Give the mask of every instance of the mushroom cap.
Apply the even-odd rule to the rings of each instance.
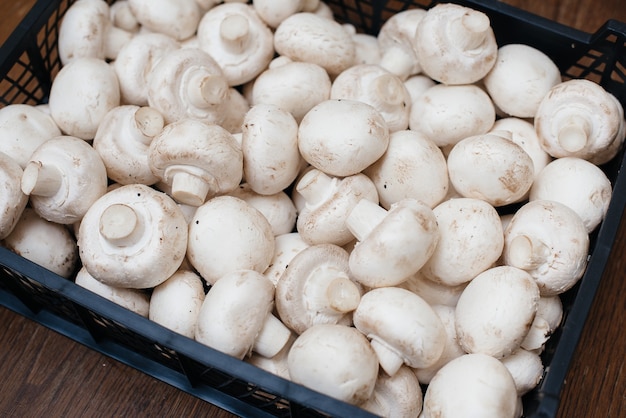
[[[366,338],[359,331],[354,328],[343,325],[329,324],[319,324],[308,329],[298,337],[291,347],[288,356],[289,375],[293,381],[309,388],[345,402],[358,405],[370,398],[374,389],[379,369],[377,358]]]
[[[120,93],[119,82],[115,71],[112,66],[102,59],[92,58],[77,58],[63,66],[52,82],[49,98],[50,115],[64,134],[87,140],[93,139],[98,127],[108,111],[120,104]]]
[[[355,327],[371,340],[371,344],[379,359],[379,363],[386,373],[392,376],[396,373],[402,364],[415,368],[427,367],[435,363],[443,352],[446,341],[446,332],[442,321],[429,304],[417,295],[405,289],[394,287],[383,287],[368,291],[361,298],[359,305],[353,314],[353,320]]]
[[[271,280],[276,286],[284,271],[288,266],[295,255],[309,246],[310,245],[303,240],[298,232],[290,232],[290,233],[278,235],[275,238],[275,249],[273,257],[268,267],[263,274]]]
[[[561,321],[563,317],[563,305],[559,295],[541,296],[539,300],[536,314],[530,329],[521,345],[524,350],[541,352],[545,348],[545,344],[549,339],[555,330],[561,325]]]
[[[475,85],[450,85],[438,84],[428,89],[412,103],[409,122],[409,129],[422,133],[440,147],[452,145],[469,136],[484,134],[490,130],[495,122],[496,116],[494,105],[487,93]]]
[[[111,286],[135,288],[141,289],[154,287],[166,280],[178,269],[184,259],[188,236],[187,223],[181,210],[169,196],[145,185],[135,184],[122,186],[108,192],[93,203],[81,221],[78,236],[78,241],[81,261],[89,273],[98,280]]]
[[[154,288],[151,294],[149,310],[148,315],[149,319],[167,328],[193,339],[195,334],[196,324],[199,313],[205,297],[205,292],[203,282],[200,276],[194,272],[189,270],[178,270],[165,281]]]
[[[433,209],[437,220],[440,234],[438,244],[433,254],[420,271],[429,279],[452,286],[468,282],[480,273],[493,265],[500,257],[504,244],[503,230],[499,215],[494,207],[483,200],[471,198],[455,198],[443,202]]]
[[[266,68],[274,56],[273,34],[271,30],[261,18],[253,6],[245,3],[224,3],[215,6],[205,13],[198,24],[197,35],[199,42],[199,47],[216,59],[222,69],[225,78],[230,86],[238,86],[252,80]]]
[[[522,268],[531,274],[538,284],[542,296],[548,296],[562,293],[572,287],[581,278],[585,271],[589,246],[589,236],[583,221],[572,209],[562,203],[546,200],[535,200],[525,204],[516,211],[504,232],[504,241],[503,260],[505,264]]]
[[[561,82],[561,72],[553,60],[540,50],[525,44],[508,44],[501,46],[498,50],[496,62],[488,74],[483,78],[484,86],[497,107],[507,115],[523,118],[534,118],[540,103],[551,88]]]
[[[296,209],[292,201],[286,192],[282,191],[269,195],[260,194],[253,191],[247,183],[243,183],[233,191],[228,194],[242,199],[260,211],[270,224],[274,235],[277,236],[290,233],[295,229],[297,215]]]
[[[350,33],[343,28],[341,24],[336,21],[308,12],[299,12],[288,17],[281,22],[274,32],[274,48],[279,55],[286,56],[294,61],[311,62],[319,65],[325,69],[332,77],[337,75],[349,67],[353,65],[355,56],[355,45]]]
[[[301,163],[301,158],[298,146],[298,124],[292,114],[276,105],[268,104],[259,104],[252,107],[245,115],[242,130],[242,144],[244,177],[251,189],[260,194],[271,195],[286,189],[298,176]]]
[[[516,418],[518,396],[514,380],[508,370],[501,361],[491,356],[483,354],[466,354],[449,362],[438,371],[429,384],[424,396],[423,413],[427,417],[446,416],[478,417],[489,418]]]
[[[261,19],[271,28],[275,28],[286,18],[295,13],[302,11],[305,1],[300,0],[296,1],[292,0],[254,0],[252,3],[254,9]]]
[[[232,134],[225,129],[218,125],[205,123],[194,119],[182,119],[178,121],[168,124],[153,138],[148,151],[148,159],[151,170],[154,174],[172,187],[172,196],[179,202],[197,206],[203,203],[206,199],[214,196],[219,193],[226,193],[235,189],[241,181],[243,173],[243,154],[241,148]],[[177,183],[178,178],[183,182]],[[188,176],[194,178],[189,181]]]
[[[591,233],[605,217],[613,192],[611,183],[608,177],[598,166],[584,159],[573,157],[564,157],[556,159],[550,163],[539,173],[532,186],[529,196],[529,200],[553,200],[564,204],[574,210],[582,219],[588,232]]]
[[[0,109],[0,138],[11,138],[11,140],[6,140],[0,141],[0,152],[4,153],[16,161],[23,170],[35,149],[44,142],[51,138],[61,135],[61,131],[50,115],[39,108],[40,107],[24,104],[10,104]]]
[[[257,337],[273,307],[274,287],[272,283],[260,273],[252,270],[240,270],[224,274],[209,290],[200,309],[196,323],[195,336],[196,340],[219,351],[241,359],[249,355],[252,350]]]
[[[99,153],[87,142],[77,137],[63,135],[49,139],[43,143],[33,152],[22,176],[21,186],[23,191],[30,196],[30,204],[37,213],[46,220],[62,224],[72,224],[78,222],[82,218],[93,203],[106,193],[108,184],[107,171]],[[58,187],[52,187],[50,191],[38,192],[38,185],[49,180],[45,171],[47,166],[58,173]]]
[[[388,147],[382,157],[363,171],[375,184],[378,194],[381,206],[388,210],[393,203],[406,198],[412,198],[423,202],[432,208],[441,202],[447,194],[449,181],[446,160],[440,148],[423,134],[410,130],[404,130],[391,133]]]
[[[461,295],[456,306],[455,315],[457,338],[460,345],[467,353],[483,353],[498,358],[507,356],[520,347],[534,320],[540,295],[538,286],[531,275],[525,271],[511,266],[497,266],[489,269],[481,273],[471,280]]]
[[[76,284],[93,292],[106,299],[111,301],[144,317],[148,317],[148,313],[150,308],[150,296],[142,290],[136,289],[115,287],[107,285],[97,280],[92,276],[88,272],[83,266],[76,275],[74,280]]]
[[[307,329],[316,324],[336,324],[351,321],[351,314],[358,304],[362,291],[361,287],[352,280],[348,265],[348,253],[341,247],[330,244],[319,244],[306,247],[300,251],[292,258],[282,274],[276,285],[276,308],[279,316],[286,325],[298,334],[302,334]]]
[[[196,0],[128,0],[131,10],[139,23],[148,30],[165,34],[179,41],[184,40],[190,37],[196,32],[201,16],[201,10]]]
[[[452,307],[456,306],[459,298],[468,282],[462,283],[458,285],[448,285],[429,279],[420,271],[419,271],[397,286],[409,290],[418,295],[432,306],[437,305],[442,305]]]
[[[189,240],[187,254],[190,263],[209,284],[214,284],[224,275],[235,270],[254,270],[262,273],[269,265],[274,253],[275,240],[269,222],[257,209],[243,200],[232,196],[218,196],[207,201],[197,209],[192,220],[189,225]]]
[[[364,403],[358,406],[364,409],[379,416],[388,417],[418,417],[422,409],[423,395],[419,382],[411,369],[407,366],[402,366],[393,376],[389,376],[382,370],[380,370],[372,396]]]
[[[523,349],[518,349],[501,360],[511,374],[515,382],[518,395],[522,396],[537,387],[543,376],[544,370],[541,357],[538,353],[533,352]]]
[[[349,259],[350,269],[357,281],[368,287],[395,286],[401,283],[421,269],[434,252],[439,239],[439,231],[435,214],[431,208],[422,202],[412,199],[403,199],[393,204],[382,220],[378,221],[374,220],[374,224],[369,232],[362,236],[355,227],[353,220],[363,205],[375,205],[375,203],[365,200],[360,200],[348,217],[347,225],[359,241],[351,253]]]
[[[611,94],[598,84],[589,80],[579,79],[571,79],[560,83],[551,88],[541,101],[537,110],[534,123],[538,137],[543,148],[552,156],[557,158],[569,156],[589,159],[612,148],[614,141],[624,141],[617,136],[623,123],[623,110],[619,102],[611,98]]]
[[[359,173],[380,158],[387,148],[389,140],[389,129],[382,115],[372,106],[359,101],[349,100],[334,100],[330,99],[322,102],[313,107],[304,117],[300,123],[298,134],[298,146],[304,160],[313,166],[329,175],[343,177]]]
[[[311,169],[296,184],[296,190],[304,196],[306,203],[299,213],[296,223],[297,229],[303,240],[310,244],[330,243],[341,246],[353,240],[354,236],[350,230],[346,222],[350,212],[357,205],[359,201],[364,199],[378,204],[378,196],[375,185],[366,175],[360,173],[341,178],[328,176],[318,169]]]
[[[494,65],[497,57],[498,47],[488,16],[482,12],[471,8],[451,3],[442,3],[430,8],[417,26],[414,45],[415,51],[423,72],[433,79],[444,84],[471,84],[482,79],[491,69]]]
[[[19,220],[21,215],[27,204],[29,199],[27,195],[22,192],[21,185],[21,179],[23,171],[18,162],[3,152],[0,152],[0,183],[1,187],[0,198],[0,211],[3,215],[0,219],[0,240],[4,239],[12,232]]]
[[[455,189],[460,195],[484,200],[496,207],[518,202],[526,196],[534,180],[534,166],[531,157],[524,151],[522,147],[510,140],[492,133],[468,137],[455,144],[449,153],[447,160],[447,165],[450,181]]]
[[[66,226],[43,219],[31,208],[27,206],[22,212],[17,223],[9,235],[4,238],[2,245],[17,254],[43,267],[64,278],[69,278],[74,274],[79,260],[76,241],[73,235]]]

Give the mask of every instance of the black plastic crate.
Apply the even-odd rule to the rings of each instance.
[[[5,249],[0,247],[0,304],[57,332],[195,396],[242,416],[314,417],[325,416],[372,416],[363,410],[320,394],[283,379],[175,333],[98,296],[44,269]],[[458,0],[454,2],[485,12],[490,18],[499,44],[524,43],[544,51],[556,62],[565,78],[586,78],[598,83],[614,94],[626,108],[626,24],[611,19],[594,34],[585,33],[493,0]],[[540,385],[524,397],[524,417],[546,418],[556,416],[563,383],[610,254],[626,202],[626,181],[623,171],[624,157],[622,153],[603,167],[613,184],[614,194],[605,220],[592,236],[591,254],[585,275],[574,288],[562,295],[564,310],[563,324],[548,342],[543,357],[546,372]],[[46,102],[53,78],[60,69],[57,47],[58,25],[72,0],[39,0],[0,49],[0,106],[15,103],[37,104]],[[419,1],[384,1],[326,0],[339,21],[353,23],[360,31],[376,34],[382,23],[394,13],[414,7],[427,8],[439,2]]]

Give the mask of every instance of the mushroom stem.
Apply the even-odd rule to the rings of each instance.
[[[21,181],[21,188],[23,193],[27,195],[32,195],[48,197],[55,195],[61,187],[63,179],[63,174],[56,166],[47,164],[45,165],[40,161],[29,161],[24,169]]]
[[[378,204],[366,199],[361,199],[353,209],[346,220],[347,227],[352,233],[358,241],[363,241],[376,226],[382,222],[388,212]]]
[[[305,285],[303,292],[311,302],[312,308],[319,313],[345,313],[353,311],[358,306],[361,294],[356,284],[348,277],[346,273],[337,269],[332,266],[319,266],[312,274]]]
[[[577,152],[583,149],[587,143],[590,136],[591,130],[589,123],[586,119],[572,118],[562,125],[558,133],[558,142],[567,152]]]
[[[383,111],[393,111],[403,100],[405,87],[401,80],[396,76],[392,74],[387,74],[377,77],[373,82],[371,96],[372,104],[375,107]]]
[[[534,269],[543,264],[544,264],[549,252],[549,248],[544,243],[533,237],[526,235],[519,235],[512,239],[509,245],[507,253],[508,257],[508,264],[515,267],[525,270],[529,270]]]
[[[134,118],[135,123],[142,135],[138,139],[147,146],[151,142],[153,137],[159,133],[164,128],[164,119],[162,114],[157,110],[151,107],[144,106],[139,108],[135,113]]]
[[[198,108],[207,108],[213,105],[219,105],[227,97],[229,86],[225,79],[222,75],[208,73],[200,69],[191,70],[191,74],[187,76],[188,83],[186,85],[186,91],[190,104]]]
[[[109,242],[118,247],[126,247],[136,243],[138,239],[143,233],[143,226],[140,218],[132,207],[119,203],[108,206],[101,214],[99,222],[99,230],[101,235]]]
[[[240,53],[244,51],[250,35],[250,27],[248,19],[244,16],[240,14],[232,14],[223,19],[220,25],[220,37],[224,44],[231,52]]]
[[[291,335],[291,331],[280,320],[270,313],[268,314],[262,327],[254,343],[252,350],[258,354],[266,358],[271,358],[278,354],[288,342]]]
[[[456,45],[461,51],[468,51],[478,48],[484,41],[488,33],[490,26],[490,21],[487,15],[481,12],[473,10],[466,13],[458,20],[452,20],[448,26],[448,34],[451,45]]]
[[[325,201],[329,193],[336,190],[337,178],[329,176],[320,170],[310,170],[301,178],[296,187],[296,189],[305,200],[307,207],[314,208],[321,202]]]
[[[204,170],[200,168],[187,165],[173,165],[165,168],[165,179],[171,179],[171,192],[172,196],[176,201],[193,206],[200,206],[206,199],[209,195],[213,196],[219,188],[216,179]]]
[[[404,363],[404,359],[390,346],[383,341],[375,337],[372,337],[370,343],[378,358],[381,367],[389,376],[393,376],[400,368]]]

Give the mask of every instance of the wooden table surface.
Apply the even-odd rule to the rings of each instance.
[[[233,415],[85,347],[7,310],[0,307],[0,417],[67,417],[71,416],[102,417],[132,416],[137,417],[229,417]],[[558,418],[587,417],[626,417],[626,372],[624,368],[626,352],[626,337],[623,332],[626,316],[626,283],[625,279],[626,227],[622,224],[606,272],[603,278],[564,386]],[[606,19],[613,18],[626,22],[626,6],[622,0],[505,0],[509,4],[588,32],[594,32]],[[3,42],[34,2],[33,0],[0,0],[0,43]]]

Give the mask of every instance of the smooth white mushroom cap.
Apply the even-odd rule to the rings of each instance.
[[[343,177],[357,174],[380,158],[387,148],[389,141],[389,129],[382,115],[372,106],[359,101],[347,100],[326,100],[313,107],[304,117],[300,123],[298,134],[298,146],[304,160],[313,166],[329,175]]]
[[[432,306],[439,305],[454,307],[468,282],[457,285],[451,286],[429,279],[419,270],[417,273],[411,276],[398,286],[404,288],[413,292],[420,296]]]
[[[379,416],[388,417],[417,417],[422,410],[423,394],[419,382],[411,369],[407,366],[402,366],[393,376],[389,376],[382,370],[380,370],[372,396],[365,402],[359,406],[364,409]]]
[[[15,160],[3,152],[0,152],[0,213],[2,213],[2,217],[0,217],[0,240],[6,238],[12,231],[18,222],[23,211],[28,203],[29,197],[21,191],[21,181],[23,170]]]
[[[484,271],[471,280],[461,295],[456,306],[455,319],[458,342],[467,353],[482,353],[498,358],[505,357],[520,347],[531,326],[536,314],[540,294],[539,289],[532,276],[525,271],[511,266],[498,266]]]
[[[370,398],[374,389],[379,369],[377,358],[368,341],[357,329],[343,325],[319,324],[308,329],[298,337],[292,346],[288,355],[289,374],[293,381],[332,397],[353,404],[359,404]]]
[[[539,286],[542,296],[559,294],[569,289],[581,278],[585,271],[589,247],[589,236],[583,221],[573,210],[559,202],[544,200],[536,200],[527,203],[517,210],[504,232],[504,241],[503,260],[505,264],[517,267],[528,271],[534,278]]]
[[[38,107],[25,104],[10,104],[0,109],[0,137],[12,140],[4,140],[0,141],[0,152],[4,153],[16,161],[23,170],[35,149],[44,142],[51,138],[61,135],[61,131],[50,115]]]
[[[446,160],[440,148],[432,141],[420,133],[410,130],[404,130],[391,133],[387,149],[384,155],[362,172],[375,183],[381,206],[388,210],[392,204],[406,198],[412,198],[423,202],[432,208],[441,202],[447,194],[449,181]]]
[[[462,196],[484,200],[494,206],[502,206],[520,201],[526,196],[534,180],[534,166],[531,157],[524,151],[522,147],[510,140],[494,133],[466,137],[455,144],[449,153],[447,163],[449,178],[455,190]]]
[[[368,291],[361,297],[361,301],[353,314],[354,326],[368,338],[377,355],[381,366],[387,374],[394,375],[403,363],[414,368],[428,367],[434,364],[440,357],[443,352],[446,342],[446,332],[442,321],[429,304],[415,294],[405,289],[394,287],[383,287]]]
[[[381,59],[381,51],[379,46],[377,37],[371,34],[356,32],[351,32],[353,41],[355,46],[355,65],[360,64],[379,64]]]
[[[411,103],[414,103],[425,91],[434,86],[437,83],[429,77],[425,75],[421,74],[417,74],[408,78],[408,79],[404,81],[405,86],[411,98]]]
[[[78,236],[78,242],[81,260],[89,273],[99,281],[112,286],[143,289],[153,287],[163,282],[177,270],[183,261],[187,245],[187,223],[182,212],[175,202],[166,194],[144,185],[135,184],[118,187],[108,192],[93,203],[81,221]]]
[[[504,244],[503,230],[499,215],[493,206],[482,200],[471,198],[455,198],[443,202],[433,209],[436,217],[440,235],[438,244],[433,254],[425,264],[421,271],[427,278],[445,284],[453,286],[467,282],[494,264],[500,257]]]
[[[277,236],[290,233],[295,229],[297,215],[296,209],[292,201],[286,193],[282,191],[269,195],[265,195],[254,192],[247,183],[242,183],[240,186],[228,194],[231,196],[237,197],[245,201],[255,208],[260,211],[270,224],[274,235]]]
[[[107,285],[97,280],[86,271],[83,266],[78,272],[74,280],[76,284],[93,292],[99,295],[144,317],[148,317],[150,306],[150,296],[142,290],[136,289],[116,287]]]
[[[540,355],[536,353],[520,348],[509,355],[501,359],[502,363],[506,366],[514,379],[518,395],[522,396],[534,389],[540,382],[543,376],[544,368]]]
[[[273,256],[275,243],[270,224],[261,212],[243,200],[232,196],[219,196],[209,200],[197,209],[192,220],[189,225],[189,239],[187,254],[190,263],[209,284],[214,284],[224,275],[235,270],[254,270],[262,273],[268,266]]]
[[[422,133],[440,147],[452,145],[469,136],[484,134],[492,128],[496,118],[495,108],[488,94],[475,85],[448,85],[438,84],[428,89],[412,103],[409,121],[409,129]]]
[[[559,69],[552,59],[540,50],[525,44],[508,44],[502,46],[498,49],[497,58],[493,67],[483,79],[484,85],[497,107],[507,115],[523,118],[530,118],[534,117],[541,101],[551,88],[562,81]]]
[[[151,31],[165,34],[179,41],[184,40],[190,37],[195,33],[202,14],[199,6],[196,0],[128,0],[132,12],[141,26]]]
[[[187,270],[178,270],[164,282],[154,287],[151,295],[148,315],[149,319],[167,328],[193,339],[195,334],[196,324],[200,309],[205,298],[205,291],[201,277],[194,272]]]
[[[17,254],[65,278],[70,278],[75,271],[79,260],[76,241],[70,230],[64,225],[48,221],[42,218],[30,207],[25,207],[17,223],[9,235],[4,238],[2,245]]]
[[[553,200],[564,204],[574,210],[582,219],[588,232],[591,233],[605,217],[613,192],[611,182],[607,176],[598,166],[584,159],[573,157],[564,157],[555,160],[550,163],[539,173],[532,186],[529,197],[530,200]]]
[[[275,238],[275,250],[270,264],[263,274],[271,280],[276,286],[285,269],[296,255],[310,245],[303,240],[298,232],[291,232],[286,234],[278,235]]]
[[[518,396],[514,380],[507,368],[498,360],[491,356],[483,354],[466,354],[451,361],[441,368],[435,375],[430,382],[424,396],[423,418],[452,417],[511,418],[518,417],[517,410]]]

